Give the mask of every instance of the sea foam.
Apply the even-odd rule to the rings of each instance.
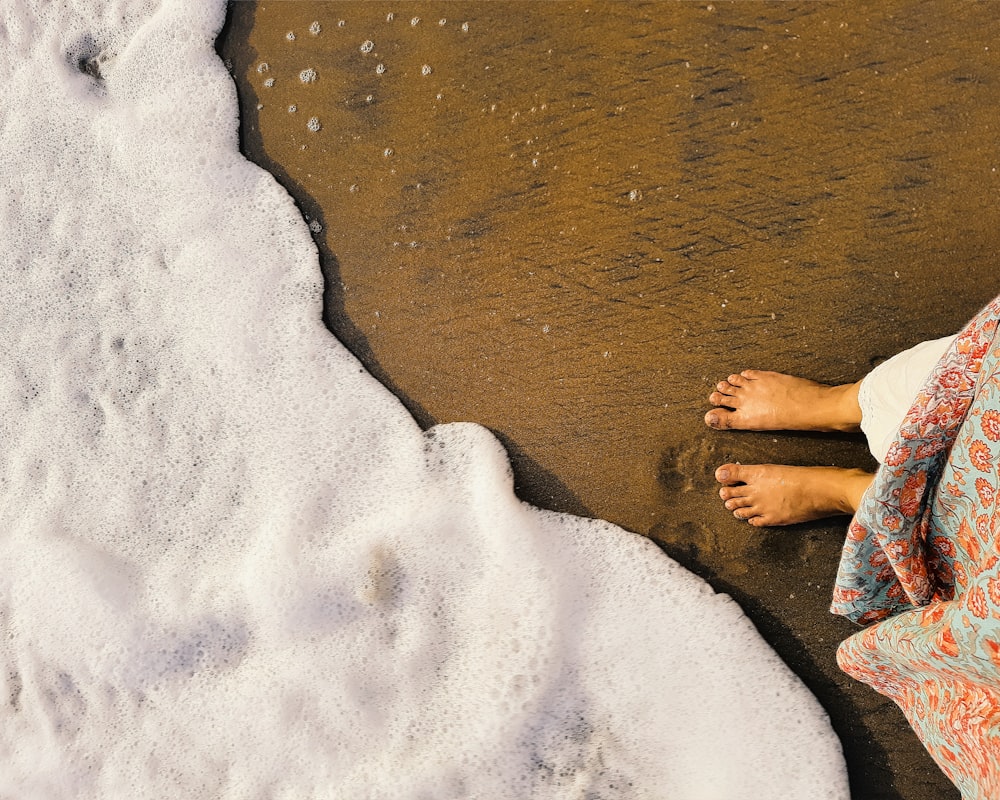
[[[421,431],[400,405],[322,326],[318,257],[305,222],[276,180],[238,154],[235,86],[212,47],[226,10],[219,0],[71,2],[0,0],[0,54],[7,98],[0,108],[0,251],[3,261],[0,365],[0,798],[628,798],[848,798],[841,748],[821,707],[757,634],[736,604],[675,564],[648,541],[605,523],[537,510],[515,499],[507,457],[492,435],[471,423]]]

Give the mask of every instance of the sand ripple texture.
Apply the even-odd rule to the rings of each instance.
[[[666,558],[652,543],[610,525],[533,509],[514,498],[507,457],[489,433],[474,424],[447,425],[423,433],[392,395],[370,377],[321,324],[321,278],[309,230],[284,189],[238,153],[235,87],[212,47],[226,10],[221,2],[1,2],[0,53],[7,100],[0,109],[0,245],[2,249],[0,385],[0,796],[15,798],[525,798],[529,797],[848,798],[840,746],[817,702],[763,642],[736,605]]]

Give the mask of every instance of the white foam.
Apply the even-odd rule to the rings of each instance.
[[[238,154],[236,90],[212,46],[225,14],[221,0],[0,1],[0,57],[7,99],[0,109],[0,246],[6,275],[0,283],[0,442],[0,798],[404,798],[489,797],[847,798],[840,746],[815,700],[759,637],[735,604],[672,562],[648,541],[607,524],[532,509],[515,499],[507,457],[492,436],[476,425],[450,425],[426,433],[321,325],[321,277],[308,227],[276,180]]]

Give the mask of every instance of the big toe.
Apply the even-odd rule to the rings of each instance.
[[[719,483],[730,484],[745,482],[744,470],[740,464],[724,464],[717,469],[715,473],[715,478]]]
[[[722,408],[717,408],[708,412],[705,416],[705,422],[708,427],[721,430],[729,429],[733,427],[733,412]]]

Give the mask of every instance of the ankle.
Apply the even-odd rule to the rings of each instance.
[[[858,397],[860,382],[854,383],[830,386],[827,392],[830,416],[830,429],[841,432],[855,432],[860,430],[862,415]]]
[[[839,476],[836,495],[837,501],[837,506],[843,513],[852,515],[856,513],[861,499],[873,480],[875,474],[859,469],[838,469]]]

